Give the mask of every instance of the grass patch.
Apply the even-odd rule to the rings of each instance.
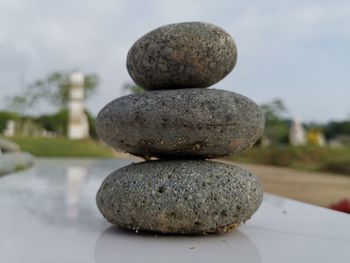
[[[22,171],[26,169],[26,166],[24,165],[19,165],[21,164],[17,165],[16,164],[15,171]]]
[[[253,147],[235,156],[227,157],[231,160],[242,162],[254,163],[288,167],[306,170],[332,172],[350,175],[350,147],[339,148],[335,148],[312,146],[305,146],[295,147],[287,145],[280,145],[282,146],[266,147]]]
[[[109,158],[113,157],[113,153],[111,149],[105,146],[98,142],[91,139],[75,140],[70,140],[66,138],[61,137],[53,138],[29,137],[16,137],[10,139],[19,145],[23,151],[28,152],[38,157],[86,157],[105,158]]]
[[[342,157],[331,158],[331,159],[326,161],[321,167],[321,170],[328,171],[350,175],[350,160],[349,156],[340,156]]]

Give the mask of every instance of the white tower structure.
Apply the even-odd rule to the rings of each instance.
[[[3,135],[6,137],[13,137],[15,134],[15,128],[16,124],[15,121],[12,120],[8,120],[6,123],[6,127],[4,131],[3,130]]]
[[[306,140],[305,131],[302,125],[298,120],[294,119],[293,119],[291,123],[291,126],[289,130],[289,142],[290,144],[295,146],[300,145],[304,145],[306,144]]]
[[[84,101],[85,97],[84,84],[84,75],[79,72],[75,72],[70,77],[70,84],[71,82],[70,91],[69,112],[68,135],[69,139],[81,139],[89,137],[89,126],[87,117],[84,111]]]

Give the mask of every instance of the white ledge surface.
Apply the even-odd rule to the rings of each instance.
[[[31,170],[5,176],[0,178],[0,262],[13,263],[56,263],[159,262],[181,262],[240,262],[293,263],[314,262],[321,263],[325,262],[350,263],[350,215],[266,194],[262,205],[256,214],[244,225],[227,234],[200,236],[173,236],[135,233],[114,227],[104,220],[95,204],[95,195],[103,179],[112,171],[130,163],[130,161],[116,160],[79,160],[57,159],[39,159]]]

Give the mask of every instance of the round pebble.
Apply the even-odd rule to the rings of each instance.
[[[20,150],[20,146],[15,143],[14,142],[3,139],[0,138],[0,155],[2,151],[3,152],[19,152]]]
[[[11,173],[16,172],[30,168],[34,163],[35,159],[34,158],[31,154],[24,152],[9,152],[11,153],[0,154],[0,176],[3,175]]]
[[[197,22],[187,22],[167,25],[156,29],[143,36],[133,45],[128,54],[127,59],[127,68],[130,75],[136,84],[148,90],[201,87],[208,87],[219,81],[232,71],[236,63],[237,56],[237,52],[235,44],[231,36],[222,29],[212,24]]]
[[[150,91],[142,94],[133,94],[116,99],[107,105],[98,115],[96,125],[97,131],[100,138],[115,149],[143,157],[176,158],[213,158],[228,155],[239,152],[255,143],[262,134],[264,126],[264,117],[259,107],[251,100],[239,94],[227,91],[211,89],[178,89],[176,90]]]
[[[226,232],[249,219],[261,204],[263,193],[258,179],[248,171],[236,166],[209,161],[197,160],[163,160],[161,161],[148,161],[127,166],[112,173],[104,180],[97,194],[96,199],[98,207],[106,219],[113,224],[136,230],[142,230],[166,233],[181,233],[186,234],[195,233]]]

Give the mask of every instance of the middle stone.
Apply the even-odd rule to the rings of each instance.
[[[227,91],[212,89],[179,89],[175,90],[150,91],[140,94],[133,94],[119,98],[109,103],[99,114],[97,118],[97,131],[100,138],[114,148],[126,152],[139,156],[146,157],[173,158],[213,158],[236,153],[255,143],[262,133],[264,126],[264,117],[259,107],[253,101],[242,95]]]

